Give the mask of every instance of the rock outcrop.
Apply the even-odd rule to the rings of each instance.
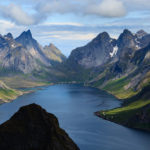
[[[19,36],[15,39],[13,37],[11,33],[7,33],[9,34],[2,36],[1,34],[0,37],[0,73],[6,73],[5,76],[8,72],[11,73],[20,73],[20,72],[25,74],[32,73],[35,71],[39,72],[43,71],[47,71],[47,68],[54,68],[52,63],[54,60],[52,56],[51,58],[49,54],[51,50],[51,54],[55,55],[55,59],[57,57],[55,60],[58,63],[63,62],[65,59],[65,57],[54,45],[50,47],[50,51],[49,48],[47,51],[34,39],[30,30],[27,31],[25,31]]]
[[[80,65],[86,68],[90,68],[99,66],[105,63],[113,56],[117,53],[117,49],[115,40],[111,38],[107,32],[104,32],[100,34],[89,43],[85,46],[77,48],[76,49],[72,51],[71,55],[69,56],[68,63],[70,62],[74,62],[78,65]]]
[[[70,139],[68,135],[64,130],[59,127],[59,124],[57,119],[54,115],[47,112],[39,106],[35,104],[31,104],[27,106],[25,106],[20,108],[18,112],[13,115],[9,120],[1,125],[0,126],[0,150],[79,150],[79,149],[75,143]]]
[[[61,52],[55,45],[51,43],[51,44],[48,45],[43,48],[43,52],[51,61],[52,62],[59,62],[60,63],[66,60],[66,58]]]

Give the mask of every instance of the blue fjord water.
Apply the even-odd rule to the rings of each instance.
[[[120,101],[103,91],[93,88],[88,87],[84,87],[80,85],[53,85],[55,86],[44,87],[36,91],[36,92],[21,96],[13,102],[0,105],[0,124],[7,120],[18,110],[20,106],[23,106],[28,104],[35,103],[39,104],[49,112],[54,113],[58,117],[61,127],[65,129],[70,136],[77,144],[81,150],[134,150],[132,149],[139,150],[150,150],[150,133],[145,132],[127,128],[108,121],[102,119],[95,116],[93,112],[100,110],[109,109],[115,107],[120,106]]]

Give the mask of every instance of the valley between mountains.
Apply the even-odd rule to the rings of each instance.
[[[52,44],[43,47],[33,38],[30,30],[24,32],[18,37],[14,39],[12,34],[10,33],[4,36],[0,35],[0,98],[1,103],[10,101],[26,92],[26,91],[22,89],[32,87],[60,83],[82,83],[87,86],[95,87],[104,90],[113,95],[122,101],[122,107],[111,110],[105,110],[94,113],[98,116],[104,119],[112,121],[129,127],[150,131],[150,58],[150,34],[146,33],[145,31],[141,30],[136,33],[133,33],[126,28],[117,39],[111,38],[109,34],[106,32],[101,33],[85,46],[79,47],[73,50],[67,59],[56,46]]]

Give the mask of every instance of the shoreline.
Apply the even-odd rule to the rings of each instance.
[[[51,84],[47,84],[43,85],[45,84],[42,85],[30,87],[24,88],[24,90],[17,88],[19,89],[14,89],[16,90],[20,90],[18,91],[22,93],[21,94],[12,99],[5,100],[1,99],[0,100],[0,105],[7,103],[9,103],[24,95],[32,93],[36,91],[36,89],[34,90],[27,90],[27,89],[32,88],[36,88],[44,87],[48,86],[55,85],[54,83],[49,83]],[[24,91],[25,89],[28,91]],[[38,90],[39,89],[37,89],[37,90]]]

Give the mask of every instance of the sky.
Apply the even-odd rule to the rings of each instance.
[[[11,32],[15,38],[24,31],[30,29],[34,38],[42,45],[48,45],[51,43],[55,44],[67,57],[71,51],[77,47],[83,46],[91,40],[100,33],[105,31],[109,33],[111,37],[116,38],[122,33],[124,29],[128,29],[135,33],[136,32],[141,29],[143,29],[147,32],[150,32],[150,0],[0,0],[0,34],[4,35]]]

